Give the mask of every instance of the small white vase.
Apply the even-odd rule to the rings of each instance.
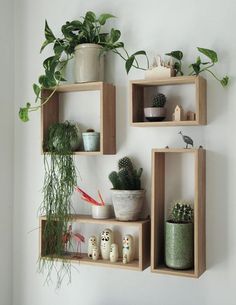
[[[86,151],[99,151],[100,149],[100,133],[98,132],[83,132],[82,135],[83,139],[84,149]]]
[[[92,208],[92,218],[97,219],[106,219],[110,218],[111,214],[111,205],[105,205],[101,206],[93,205]]]
[[[102,46],[95,44],[85,43],[79,45],[75,47],[75,82],[77,83],[86,82],[103,81],[104,79],[104,54],[102,54]]]

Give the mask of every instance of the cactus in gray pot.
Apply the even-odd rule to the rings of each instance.
[[[160,93],[158,94],[156,94],[153,99],[153,102],[152,107],[157,107],[161,108],[165,106],[166,102],[166,98],[164,94]]]
[[[128,157],[124,157],[118,161],[118,167],[119,171],[118,172],[114,171],[109,174],[109,180],[110,180],[112,184],[114,189],[119,190],[140,190],[141,188],[141,183],[140,179],[142,174],[143,168],[135,169],[133,166],[131,159]]]
[[[170,217],[169,221],[170,221],[173,223],[192,223],[194,214],[193,213],[193,209],[190,205],[186,203],[181,201],[177,201],[174,205],[171,210]]]

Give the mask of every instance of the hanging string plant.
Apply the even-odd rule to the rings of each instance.
[[[42,229],[43,251],[40,261],[40,271],[47,270],[46,282],[51,280],[52,271],[56,271],[57,277],[57,286],[60,286],[63,278],[67,275],[70,282],[71,273],[70,262],[65,259],[65,252],[68,241],[65,237],[68,231],[68,223],[70,219],[71,209],[71,197],[77,184],[77,177],[73,154],[75,147],[79,145],[79,137],[78,130],[75,124],[67,122],[63,123],[57,123],[50,126],[48,130],[47,136],[44,142],[44,163],[45,173],[43,189],[43,201],[40,209],[40,213],[46,216],[45,226]],[[63,258],[62,262],[56,264],[59,258]]]

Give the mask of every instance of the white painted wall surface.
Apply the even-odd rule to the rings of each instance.
[[[0,243],[1,247],[0,256],[0,304],[7,305],[12,304],[11,300],[12,276],[12,218],[13,196],[14,191],[13,182],[13,145],[14,141],[13,137],[14,121],[13,117],[14,101],[13,91],[14,89],[14,63],[13,42],[14,36],[13,5],[13,1],[0,0],[0,46],[0,65],[1,69],[0,78],[0,103],[1,107],[0,132],[0,196],[0,204],[1,208],[0,217]]]
[[[196,0],[165,1],[156,0],[142,1],[126,0],[114,1],[96,0],[84,1],[79,0],[37,1],[22,0],[16,2],[16,58],[15,69],[16,75],[15,152],[15,181],[14,242],[14,305],[37,305],[64,304],[105,305],[109,304],[120,305],[142,304],[179,305],[235,305],[236,236],[235,207],[236,194],[235,190],[236,168],[235,150],[236,146],[235,138],[236,88],[234,80],[236,60],[235,19],[236,4],[234,0],[219,1],[213,0]],[[186,66],[196,57],[195,47],[199,46],[218,50],[220,62],[216,69],[219,76],[226,72],[232,76],[232,85],[224,91],[210,76],[206,76],[208,83],[208,125],[200,127],[185,127],[181,129],[185,133],[193,137],[197,146],[201,144],[207,149],[207,270],[199,280],[153,274],[148,269],[143,272],[137,272],[76,265],[72,273],[72,284],[63,286],[61,290],[55,291],[54,286],[44,286],[44,277],[37,273],[38,245],[38,225],[37,210],[42,199],[41,190],[43,179],[43,158],[40,154],[40,113],[33,114],[29,123],[23,124],[17,120],[17,110],[20,105],[33,98],[31,85],[42,71],[42,61],[46,54],[40,56],[39,49],[44,39],[43,34],[44,21],[46,18],[57,35],[61,26],[65,21],[75,19],[84,14],[88,10],[99,12],[110,12],[119,17],[110,23],[121,30],[123,40],[131,52],[141,49],[147,50],[152,57],[153,52],[162,54],[175,49],[182,49],[185,53]],[[151,161],[151,147],[182,146],[182,141],[177,133],[180,128],[174,127],[164,128],[134,128],[128,124],[128,79],[144,78],[142,71],[132,70],[128,78],[124,69],[124,62],[118,57],[109,56],[108,80],[115,83],[117,87],[117,155],[91,158],[78,157],[78,163],[83,180],[82,184],[88,189],[100,188],[106,199],[110,201],[108,174],[114,167],[118,159],[124,155],[132,155],[144,168],[143,184],[147,191],[147,198],[150,205]]]

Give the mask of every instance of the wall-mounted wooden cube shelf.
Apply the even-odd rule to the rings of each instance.
[[[198,278],[205,270],[206,266],[205,265],[205,149],[152,149],[152,209],[151,213],[152,217],[151,226],[151,268],[152,272]],[[165,213],[165,191],[167,178],[165,169],[167,156],[169,154],[192,154],[194,158],[194,268],[191,270],[176,270],[166,267],[164,261],[164,235]],[[174,167],[171,175],[175,175],[175,171]]]
[[[116,113],[115,98],[116,100],[115,87],[111,84],[100,82],[93,82],[91,83],[71,84],[59,86],[56,91],[50,99],[51,100],[42,107],[41,116],[41,125],[42,143],[44,139],[48,129],[51,124],[59,122],[59,97],[60,93],[76,92],[83,91],[100,91],[100,151],[93,152],[77,151],[74,153],[77,155],[89,155],[112,154],[116,153]],[[42,95],[43,99],[47,98],[52,92],[51,90],[43,90]],[[78,110],[79,112],[80,103],[78,99]]]
[[[154,81],[146,80],[138,80],[130,81],[130,122],[132,126],[140,127],[167,126],[185,126],[204,125],[207,123],[206,104],[206,81],[203,77],[199,76],[182,76],[180,77],[172,77],[164,79],[152,80]],[[149,122],[145,119],[144,112],[144,107],[151,107],[151,105],[147,106],[148,102],[145,94],[146,90],[163,88],[165,86],[171,86],[190,85],[192,84],[195,88],[195,95],[193,98],[195,101],[195,106],[194,110],[195,114],[195,120],[173,121],[170,119],[159,122]],[[166,107],[168,111],[168,95],[167,100]]]
[[[92,225],[104,225],[107,227],[111,226],[120,227],[134,227],[138,232],[138,256],[131,263],[123,264],[122,259],[120,257],[116,263],[112,263],[108,260],[101,259],[94,261],[88,257],[87,253],[81,253],[79,258],[74,257],[75,253],[69,253],[64,256],[57,258],[60,260],[66,259],[67,260],[71,260],[71,262],[77,262],[81,264],[87,264],[101,266],[127,269],[141,271],[145,269],[150,266],[150,220],[143,220],[132,222],[126,222],[118,221],[115,219],[94,219],[89,215],[71,215],[71,222],[76,222],[80,224],[84,224],[87,226]],[[44,242],[42,237],[42,233],[46,222],[46,217],[40,217],[40,253],[41,257],[46,259]]]

